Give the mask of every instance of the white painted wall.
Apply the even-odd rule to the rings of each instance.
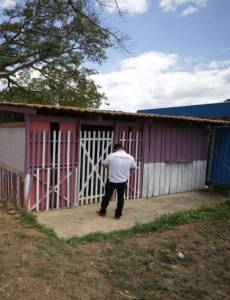
[[[143,176],[143,180],[142,197],[149,197],[175,193],[196,190],[203,188],[205,184],[205,177],[207,161],[203,160],[201,161],[196,161],[181,163],[167,163],[163,162],[153,163],[144,164]]]
[[[24,172],[25,166],[25,128],[0,128],[0,164],[2,164],[12,168],[19,171]]]

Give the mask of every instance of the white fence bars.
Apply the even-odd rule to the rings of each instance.
[[[142,137],[141,132],[137,131],[135,132],[120,132],[119,135],[119,139],[121,143],[126,151],[127,152],[132,155],[137,163],[137,169],[133,172],[131,173],[127,184],[126,199],[135,199],[141,197],[140,189],[141,177],[141,157],[142,141]]]
[[[65,132],[60,131],[46,132],[47,131],[39,132],[32,132],[30,139],[30,181],[28,195],[28,208],[32,210],[47,210],[55,208],[61,208],[75,206],[77,202],[75,188],[76,190],[77,166],[77,146],[78,142],[76,139],[75,134],[69,130]]]
[[[76,132],[59,130],[51,132],[44,131],[40,132],[31,132],[30,136],[29,165],[29,173],[26,177],[27,208],[37,211],[62,208],[100,202],[104,194],[104,189],[107,178],[107,169],[103,168],[101,163],[112,150],[114,142],[114,131],[81,131],[79,140],[76,139]],[[141,145],[142,141],[140,132],[122,132],[118,134],[118,139],[123,145],[126,151],[133,155],[138,164],[138,169],[131,174],[128,184],[126,199],[134,199],[140,197],[141,167]]]
[[[81,134],[80,145],[79,168],[80,172],[79,181],[79,205],[93,203],[101,201],[104,193],[104,189],[105,183],[107,179],[107,170],[102,168],[102,162],[108,154],[112,152],[113,140],[114,133],[111,131],[82,131]]]
[[[24,207],[24,203],[23,184],[23,176],[21,173],[4,166],[0,166],[0,197],[1,201],[5,202],[6,204],[11,203],[15,208],[19,209]]]

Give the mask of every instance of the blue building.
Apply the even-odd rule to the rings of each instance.
[[[182,116],[189,116],[204,117],[211,118],[226,119],[230,119],[230,101],[226,102],[207,104],[193,105],[189,106],[171,107],[163,108],[151,109],[139,110],[138,112],[150,113],[155,114],[165,115]]]
[[[230,124],[225,128],[221,127],[216,127],[213,131],[210,137],[209,162],[209,167],[207,172],[206,177],[207,182],[211,183],[226,184],[230,184]],[[209,104],[194,105],[188,106],[173,107],[152,109],[139,110],[138,112],[148,113],[153,114],[168,115],[175,116],[190,116],[230,120],[230,100],[229,102],[225,102]]]

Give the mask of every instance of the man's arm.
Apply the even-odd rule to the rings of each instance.
[[[137,165],[134,159],[133,158],[132,164],[130,168],[131,171],[134,171],[137,167]]]
[[[104,168],[108,168],[109,166],[109,165],[104,163],[103,161],[102,163],[102,167]]]
[[[103,168],[108,168],[109,166],[109,155],[102,163]]]

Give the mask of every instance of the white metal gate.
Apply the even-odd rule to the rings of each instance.
[[[128,199],[135,199],[141,197],[140,189],[141,177],[141,162],[142,152],[141,154],[142,146],[142,136],[140,131],[132,132],[127,132],[123,131],[118,134],[118,137],[120,142],[124,148],[127,153],[131,154],[134,158],[137,164],[137,169],[134,170],[136,171],[132,171],[128,179],[127,186],[127,188],[125,198]]]
[[[104,188],[107,178],[107,169],[104,169],[101,164],[108,154],[112,152],[113,141],[114,131],[81,131],[80,140],[80,144],[79,169],[80,173],[78,185],[79,186],[78,199],[78,204],[80,205],[93,203],[101,201],[104,193]]]
[[[81,131],[80,140],[79,172],[80,172],[78,184],[79,189],[78,194],[78,204],[81,205],[93,203],[101,201],[104,194],[104,189],[107,178],[107,169],[104,169],[101,164],[108,154],[112,152],[114,132],[112,131]],[[140,132],[120,132],[118,135],[118,141],[123,144],[124,149],[134,157],[137,163],[138,167],[131,175],[128,181],[125,199],[135,199],[140,197],[141,167],[141,150],[142,138]]]

